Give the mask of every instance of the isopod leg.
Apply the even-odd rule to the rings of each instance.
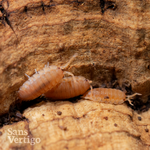
[[[83,98],[91,101],[96,101],[96,100],[90,97],[85,97]]]
[[[38,73],[36,69],[35,70],[36,75]]]
[[[49,65],[49,61],[47,64],[47,68]]]
[[[90,85],[91,92],[90,97],[91,99],[93,96],[93,87]]]
[[[30,79],[30,76],[25,73],[25,76],[29,77],[27,78]]]
[[[84,97],[84,99],[87,99],[92,101],[96,101],[97,100],[93,99],[93,87],[90,85],[91,92],[89,96],[88,97]]]
[[[45,68],[49,67],[49,63],[48,61],[46,66],[45,64]]]

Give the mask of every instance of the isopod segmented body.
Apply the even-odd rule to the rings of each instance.
[[[126,96],[126,95],[123,91],[115,89],[107,88],[94,88],[96,89],[91,89],[91,90],[86,92],[83,96],[84,99],[87,99],[100,102],[106,103],[117,104],[121,104],[125,101],[127,100],[132,105],[131,101],[129,100],[136,95],[142,95],[138,93],[135,93],[135,94],[128,96],[130,95]]]
[[[81,95],[85,93],[90,87],[89,81],[85,78],[81,76],[75,76],[71,77],[67,77],[62,79],[61,82],[52,89],[45,93],[44,96],[48,98],[55,99],[67,99]]]
[[[18,92],[19,99],[24,100],[30,100],[34,99],[38,97],[42,94],[46,92],[51,89],[59,83],[63,77],[63,72],[59,67],[55,66],[48,66],[50,67],[45,67],[44,69],[39,71],[39,72],[35,74],[26,81],[20,88]]]
[[[41,94],[46,93],[46,92],[54,87],[60,82],[64,75],[63,69],[66,69],[73,60],[77,55],[76,53],[70,60],[67,64],[62,67],[52,66],[47,65],[46,67],[41,70],[37,72],[31,77],[28,76],[29,78],[20,88],[18,92],[18,95],[19,99],[27,101],[30,100],[34,99],[40,96]]]

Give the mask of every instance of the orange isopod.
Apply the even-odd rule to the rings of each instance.
[[[117,104],[121,104],[125,101],[129,101],[130,104],[133,105],[131,101],[129,100],[131,99],[136,95],[142,95],[138,93],[134,93],[136,94],[126,96],[126,95],[123,91],[115,89],[107,88],[94,88],[96,89],[92,89],[86,92],[83,96],[84,99],[89,99],[89,100],[101,102],[106,103]]]
[[[31,77],[27,75],[29,79],[21,86],[18,92],[18,95],[19,99],[27,101],[30,100],[34,99],[38,97],[42,94],[47,92],[49,90],[56,86],[61,80],[63,78],[64,74],[63,70],[67,68],[77,55],[76,53],[75,55],[73,55],[69,62],[65,64],[65,65],[61,67],[53,66],[46,65],[43,69],[37,72]],[[68,71],[67,73],[69,73]]]
[[[89,80],[88,80],[85,78],[81,76],[74,76],[72,77],[67,77],[62,79],[61,82],[52,89],[45,93],[44,96],[48,98],[55,99],[67,99],[81,95],[85,93],[90,87]]]

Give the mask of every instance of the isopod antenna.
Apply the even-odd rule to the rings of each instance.
[[[131,95],[127,95],[126,98],[126,99],[129,103],[129,104],[133,106],[131,99],[132,99],[137,95],[141,96],[143,94],[137,93],[135,93]]]
[[[67,63],[60,67],[62,70],[67,70],[70,65],[73,61],[78,55],[76,52]]]

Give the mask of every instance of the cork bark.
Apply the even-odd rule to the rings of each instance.
[[[150,55],[150,0],[143,1],[139,0],[116,0],[112,1],[100,0],[87,0],[83,1],[77,0],[42,0],[4,0],[0,2],[0,84],[0,115],[7,113],[11,104],[17,101],[17,92],[19,88],[27,79],[26,74],[30,76],[35,73],[35,69],[40,70],[47,64],[60,66],[67,62],[74,53],[78,53],[78,57],[71,65],[69,71],[76,75],[84,76],[98,86],[112,82],[112,80],[116,80],[119,86],[131,88],[132,92],[137,92],[142,94],[141,101],[147,102],[150,90],[150,63],[149,59]],[[36,106],[25,110],[24,115],[27,120],[3,127],[0,131],[2,132],[1,138],[1,149],[17,148],[26,149],[57,149],[132,149],[149,149],[150,141],[149,136],[150,125],[149,120],[149,111],[139,114],[145,119],[138,121],[139,115],[125,104],[117,106],[109,104],[102,104],[81,100],[74,104],[67,102],[53,102],[41,103],[41,106]],[[8,142],[8,127],[17,130],[26,130],[30,139],[38,137],[42,140],[39,144],[32,145],[23,143],[18,148],[18,144]],[[56,112],[62,110],[62,115],[57,115]]]
[[[68,101],[62,102],[63,101],[51,102],[42,102],[35,106],[25,110],[23,115],[28,120],[20,121],[20,122],[5,126],[0,129],[1,136],[0,137],[0,147],[2,150],[19,149],[28,150],[32,149],[33,150],[44,149],[48,150],[52,149],[59,150],[74,149],[85,150],[89,149],[94,150],[121,150],[130,150],[132,147],[132,150],[150,150],[150,110],[141,114],[139,114],[124,104],[122,105],[116,105],[100,103],[95,102],[86,100],[80,100],[76,103],[72,103]],[[14,141],[11,143],[10,141],[13,137],[17,139],[26,138],[25,142],[23,142],[19,144]],[[36,139],[40,139],[40,143],[36,142]]]

